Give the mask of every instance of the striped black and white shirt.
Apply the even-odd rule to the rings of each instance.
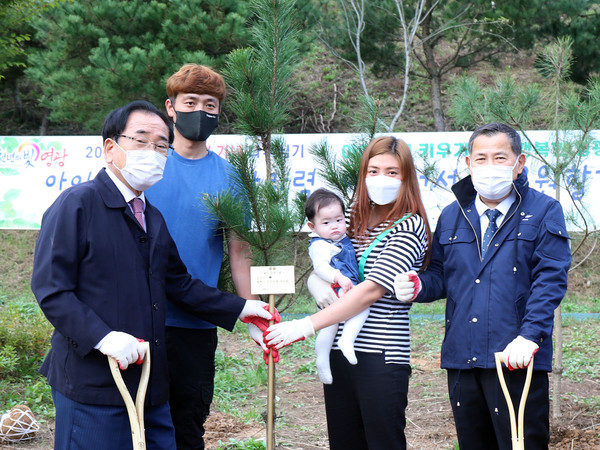
[[[369,315],[354,344],[355,351],[374,353],[384,353],[386,363],[403,364],[410,364],[410,334],[408,314],[411,304],[402,303],[396,299],[394,291],[394,279],[396,275],[412,270],[418,271],[422,267],[427,247],[427,235],[424,220],[418,215],[412,215],[395,226],[370,253],[365,264],[365,279],[370,280],[386,288],[387,292],[371,306]],[[373,228],[367,228],[368,238],[359,240],[352,238],[358,261],[374,239],[389,226],[390,222],[385,222]],[[339,349],[337,342],[343,329],[343,324],[340,324],[333,349]]]

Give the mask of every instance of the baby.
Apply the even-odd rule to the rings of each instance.
[[[315,235],[309,242],[308,252],[312,262],[315,273],[324,280],[332,284],[332,288],[339,289],[335,292],[341,295],[360,282],[356,253],[349,238],[346,234],[345,209],[343,202],[335,193],[321,188],[313,192],[308,199],[305,206],[305,213],[308,220],[308,226]],[[329,353],[335,339],[338,329],[338,324],[320,330],[315,342],[316,364],[319,378],[325,384],[332,384],[332,377],[329,361]],[[354,350],[354,342],[369,314],[368,308],[345,322],[341,337],[338,341],[338,346],[344,355],[351,364],[357,364],[357,359]]]

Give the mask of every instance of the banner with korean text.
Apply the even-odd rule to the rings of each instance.
[[[93,179],[101,168],[105,166],[101,136],[64,136],[30,137],[0,136],[0,229],[38,229],[44,212],[62,191],[74,185]],[[418,170],[423,168],[425,160],[435,164],[437,174],[433,183],[421,173],[419,177],[423,199],[433,228],[443,207],[455,199],[449,189],[457,180],[469,174],[464,159],[464,155],[470,132],[422,133],[393,133],[409,144]],[[290,161],[292,190],[298,191],[305,190],[310,191],[324,186],[310,152],[311,146],[325,140],[337,159],[344,158],[357,138],[357,134],[288,134],[284,136]],[[576,200],[581,200],[590,228],[598,227],[600,220],[600,204],[592,199],[600,194],[600,133],[598,131],[578,167],[572,166],[567,168],[575,178],[584,182],[585,188],[572,193]],[[547,167],[532,157],[528,157],[527,166],[530,186],[552,197],[556,197],[556,187],[547,176]],[[244,135],[216,135],[210,137],[207,143],[210,150],[225,158],[232,151],[247,143]],[[526,134],[539,152],[549,154],[553,144],[553,133],[546,131],[531,131]],[[566,191],[561,191],[560,197],[567,216],[573,209],[573,205]],[[258,167],[264,167],[264,153],[258,152]],[[523,149],[526,154],[531,148],[530,143],[524,139]],[[256,180],[264,179],[264,172],[255,174]],[[573,230],[578,228],[572,224],[568,227]]]

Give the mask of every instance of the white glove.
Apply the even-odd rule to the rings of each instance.
[[[300,340],[313,336],[315,332],[310,316],[308,316],[302,319],[283,322],[271,326],[266,330],[265,340],[268,347],[273,347],[278,349]]]
[[[259,327],[252,323],[248,323],[248,329],[250,337],[262,348],[265,352],[269,350],[264,342],[263,337],[263,331],[261,331]]]
[[[257,316],[267,320],[273,320],[274,318],[268,310],[268,304],[259,300],[247,300],[239,316],[239,320],[243,321],[248,318]]]
[[[539,350],[539,345],[521,336],[517,336],[512,342],[507,345],[501,355],[501,360],[510,370],[519,369],[523,369],[529,365],[534,355]]]
[[[117,331],[111,331],[97,344],[96,348],[102,353],[115,359],[118,363],[121,370],[126,370],[129,364],[135,363],[140,364],[143,362],[145,355],[145,348],[141,341],[129,334]]]
[[[317,304],[321,309],[325,308],[334,302],[338,298],[335,292],[332,288],[330,283],[327,282],[321,278],[317,275],[313,273],[309,277],[307,281],[307,286],[309,291],[315,300]]]
[[[410,272],[396,275],[394,282],[394,289],[396,297],[399,301],[407,303],[408,302],[412,302],[418,295],[422,288],[420,279],[415,271],[408,271]]]

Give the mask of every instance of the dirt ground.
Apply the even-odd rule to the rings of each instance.
[[[408,448],[423,450],[454,449],[456,438],[450,405],[446,392],[446,374],[439,367],[439,359],[412,359],[413,371],[410,384],[406,431]],[[299,375],[292,379],[286,376],[277,378],[277,398],[276,414],[279,418],[275,430],[276,449],[299,450],[328,449],[328,445],[322,387],[316,375]],[[585,383],[576,383],[563,379],[562,419],[551,424],[551,450],[575,449],[580,450],[600,449],[600,413],[589,412],[582,403],[571,399],[583,399],[593,396],[600,396],[600,381],[587,379]],[[266,433],[264,426],[248,425],[232,417],[214,411],[209,418],[206,438],[207,448],[216,449],[219,442],[226,443],[232,438],[240,441],[250,438],[265,439]],[[226,353],[236,354],[238,343],[224,335],[220,342],[221,349]],[[298,366],[308,361],[297,361]]]
[[[456,439],[450,406],[446,393],[445,371],[439,369],[439,361],[435,357],[412,360],[413,372],[410,384],[406,434],[409,448],[423,450],[454,449]],[[275,443],[277,449],[296,450],[329,449],[328,445],[322,387],[316,375],[303,374],[292,377],[284,375],[277,376],[277,390]],[[600,396],[600,382],[596,380],[587,380],[581,384],[563,379],[563,417],[551,425],[551,450],[585,450],[600,449],[600,414],[586,409],[581,399]],[[233,416],[224,414],[213,409],[207,423],[206,448],[211,450],[228,443],[231,439],[242,441],[249,439],[264,440],[267,433],[263,424],[248,424]],[[38,437],[32,441],[14,445],[0,444],[0,449],[52,450],[53,424],[43,423]],[[227,355],[238,355],[246,344],[238,340],[234,334],[225,333],[220,339],[220,349]],[[266,387],[256,395],[266,399]],[[299,365],[308,362],[310,358],[294,362]]]

